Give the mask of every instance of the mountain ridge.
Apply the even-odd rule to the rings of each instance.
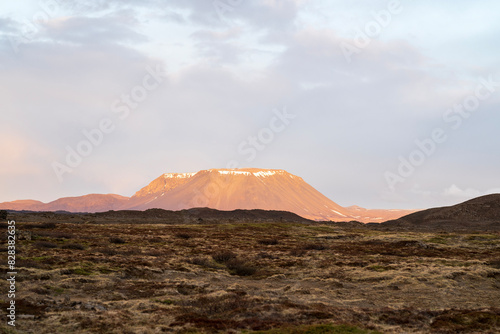
[[[213,169],[203,170],[193,173],[164,173],[129,197],[112,194],[103,195],[93,194],[82,196],[61,198],[48,203],[29,200],[0,203],[0,209],[43,211],[100,212],[111,210],[144,210],[158,208],[169,210],[180,210],[203,207],[226,211],[241,209],[245,210],[260,209],[292,212],[304,218],[319,221],[346,221],[379,222],[399,218],[414,210],[371,210],[354,206],[346,208],[339,205],[322,194],[298,176],[281,169],[240,168],[242,169]]]

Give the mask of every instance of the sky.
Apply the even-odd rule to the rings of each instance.
[[[500,2],[491,0],[466,1],[296,0],[107,0],[85,1],[57,0],[26,1],[0,3],[0,121],[1,127],[0,202],[31,198],[47,202],[63,197],[97,193],[113,193],[129,196],[165,172],[194,172],[208,168],[249,167],[283,169],[302,178],[332,200],[343,206],[357,205],[369,208],[413,209],[455,204],[481,195],[500,192],[500,112]]]

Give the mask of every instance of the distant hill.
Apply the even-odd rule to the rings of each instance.
[[[190,224],[208,223],[212,224],[229,223],[265,223],[269,222],[306,223],[313,223],[313,221],[305,219],[293,213],[283,211],[247,210],[220,211],[215,209],[203,208],[193,208],[193,209],[174,211],[159,209],[150,209],[142,211],[130,210],[111,211],[92,213],[76,213],[64,211],[50,212],[28,211],[9,211],[10,218],[25,222],[29,222],[34,221],[42,223],[112,223],[141,224]]]
[[[453,206],[434,208],[416,212],[392,221],[385,222],[381,225],[387,226],[412,227],[433,228],[447,230],[474,229],[483,230],[487,229],[500,230],[500,194],[493,194],[480,197]]]
[[[35,211],[50,211],[87,212],[102,212],[110,210],[115,210],[121,208],[128,199],[128,197],[126,197],[114,194],[90,194],[82,196],[61,198],[48,203],[32,200],[20,200],[9,202],[0,203],[0,209],[22,211],[22,210]]]

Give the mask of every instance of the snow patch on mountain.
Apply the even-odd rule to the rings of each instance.
[[[219,170],[218,173],[222,175],[247,175],[247,176],[252,174],[251,172],[241,171],[233,171],[223,170]]]
[[[164,176],[162,177],[167,178],[189,178],[195,175],[197,173],[166,173],[162,175]]]

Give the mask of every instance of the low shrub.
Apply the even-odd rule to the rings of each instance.
[[[236,311],[246,310],[256,303],[243,294],[231,293],[225,295],[212,297],[202,296],[198,298],[193,298],[182,302],[183,306],[187,306],[195,308],[197,314],[200,315],[219,318],[225,315],[232,315]]]
[[[381,332],[362,329],[356,326],[348,325],[328,325],[307,325],[295,327],[286,327],[277,329],[273,329],[264,331],[257,331],[252,333],[267,334],[341,334],[345,333],[356,334],[381,334]]]
[[[84,268],[76,268],[76,269],[71,270],[72,274],[78,275],[82,275],[87,276],[92,274],[91,272]]]
[[[103,255],[112,256],[117,254],[119,253],[115,250],[110,248],[105,247],[107,248],[101,248],[96,250],[96,252],[102,253]]]
[[[148,242],[153,243],[162,243],[163,241],[164,240],[160,237],[154,237],[148,240],[150,241]]]
[[[127,249],[121,251],[120,253],[123,255],[131,256],[134,255],[142,255],[142,249],[139,247],[127,247]]]
[[[177,238],[187,240],[193,238],[193,235],[192,235],[188,233],[180,232],[181,233],[176,233],[175,236]]]
[[[451,333],[476,332],[480,332],[493,331],[498,333],[498,329],[500,329],[500,313],[493,311],[485,311],[449,310],[438,316],[432,321],[431,326],[433,330]]]
[[[327,248],[328,247],[324,245],[319,243],[309,243],[303,246],[305,247],[302,247],[306,250],[326,250]]]
[[[145,255],[150,256],[156,257],[160,257],[165,255],[165,252],[162,251],[158,249],[149,249],[151,250],[146,250],[144,253]]]
[[[307,250],[306,250],[302,248],[295,248],[290,251],[290,255],[296,257],[301,257],[307,254]]]
[[[39,231],[36,233],[36,237],[45,237],[57,239],[70,239],[74,237],[73,235],[65,232],[57,231]]]
[[[272,239],[264,239],[258,240],[258,243],[264,245],[277,245],[279,243],[278,239],[274,238]]]
[[[209,258],[203,257],[195,257],[188,259],[188,263],[201,266],[201,267],[212,268],[217,268],[217,265],[210,260]]]
[[[500,269],[500,260],[491,260],[486,263],[487,265],[497,269]]]
[[[48,222],[50,223],[35,224],[29,225],[30,228],[34,228],[49,229],[54,229],[58,226],[54,223]]]
[[[264,252],[262,252],[258,254],[257,257],[263,259],[278,259],[279,257],[275,255]]]
[[[58,245],[54,243],[46,241],[40,241],[35,243],[35,247],[40,248],[45,248],[50,249],[59,247],[58,246]]]
[[[166,305],[171,305],[175,303],[174,301],[169,299],[164,299],[166,300],[155,300],[156,302]]]
[[[118,237],[112,237],[109,239],[110,243],[117,244],[124,244],[127,242],[123,239]]]
[[[212,254],[212,257],[216,262],[221,263],[226,263],[236,258],[237,256],[236,254],[230,251],[222,251]]]
[[[85,250],[86,248],[86,247],[80,244],[74,243],[70,244],[67,244],[62,246],[63,249],[82,250]]]
[[[257,268],[251,265],[240,259],[235,258],[231,260],[226,263],[227,268],[234,274],[235,274],[239,276],[250,276],[255,274],[257,270]]]

